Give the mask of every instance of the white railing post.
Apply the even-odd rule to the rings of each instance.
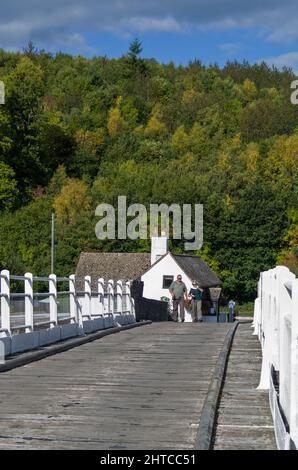
[[[290,293],[286,290],[285,283],[288,281],[296,277],[290,272],[288,268],[281,266],[276,266],[276,284],[275,288],[276,294],[276,307],[275,330],[274,330],[276,345],[276,362],[274,365],[275,369],[280,370],[280,364],[281,358],[284,353],[282,350],[284,340],[282,336],[284,332],[285,320],[286,316],[290,320],[291,312],[291,306],[292,302]]]
[[[2,270],[1,273],[1,324],[1,328],[6,330],[9,334],[11,334],[10,315],[10,272],[7,270]]]
[[[91,306],[91,276],[85,276],[84,279],[84,290],[85,294],[83,308],[83,317],[88,317],[89,319],[93,318],[90,316],[92,315]]]
[[[291,399],[291,403],[290,430],[290,434],[292,439],[295,445],[298,450],[298,280],[297,278],[292,281],[292,326],[291,349],[291,376],[290,380],[291,386],[290,395]]]
[[[285,283],[294,280],[295,276],[285,267],[278,267],[279,288],[279,304],[280,308],[279,317],[279,326],[278,324],[279,332],[279,392],[280,404],[289,423],[290,419],[290,393],[291,359],[291,331],[292,327],[291,324],[292,302],[291,293],[286,288]]]
[[[104,280],[103,278],[99,278],[98,281],[98,311],[99,315],[104,315]]]
[[[131,282],[129,281],[128,280],[125,284],[126,295],[127,307],[128,312],[129,310],[129,315],[134,316],[135,316],[134,303],[134,302],[131,296],[131,289],[130,291],[131,286]]]
[[[260,341],[262,345],[262,325],[263,321],[264,303],[264,274],[262,271],[260,274],[260,281],[259,279],[260,285],[260,296],[259,309],[260,307],[259,315],[258,334],[259,341]]]
[[[259,297],[255,299],[254,306],[254,318],[252,326],[253,326],[254,330],[252,334],[253,335],[258,335],[258,332],[260,320],[260,297]]]
[[[279,289],[280,283],[279,276],[279,272],[278,268],[275,268],[272,278],[271,314],[270,329],[272,337],[272,354],[271,363],[277,371],[279,368],[279,349],[280,345],[279,332]]]
[[[50,328],[53,328],[58,325],[58,319],[57,298],[57,278],[55,274],[51,274],[49,277],[49,297],[50,317]]]
[[[69,297],[70,311],[70,315],[71,317],[75,317],[75,321],[79,328],[79,330],[83,330],[83,324],[81,310],[78,305],[77,299],[76,296],[75,279],[75,275],[70,275],[69,278]]]
[[[266,315],[262,315],[261,333],[262,355],[262,363],[261,376],[259,385],[257,389],[263,390],[269,389],[270,385],[270,365],[272,362],[272,338],[270,332],[271,303],[272,285],[272,270],[263,273],[263,282],[264,289],[263,296],[262,300],[263,300],[262,310],[265,310]]]
[[[278,266],[274,269],[261,273],[257,300],[255,306],[255,322],[254,326],[256,332],[256,323],[259,323],[259,338],[262,345],[262,368],[260,384],[258,388],[266,390],[271,383],[270,393],[270,403],[274,424],[277,443],[279,449],[287,450],[291,448],[291,440],[298,449],[298,279],[285,266]],[[271,366],[278,372],[279,384],[279,390],[278,399],[270,374]],[[289,434],[283,421],[283,415],[289,426]]]
[[[123,289],[122,280],[118,280],[116,283],[117,304],[117,312],[120,316],[121,315],[123,314]]]
[[[253,335],[257,335],[258,324],[260,319],[260,308],[259,304],[261,296],[261,277],[258,282],[257,294],[257,298],[255,300],[254,307],[254,311],[253,320],[251,326],[254,330]]]
[[[108,311],[111,315],[112,314],[114,320],[115,320],[115,316],[114,299],[114,281],[113,279],[109,279],[108,282],[107,290],[108,298]]]
[[[33,315],[34,311],[33,304],[33,277],[32,273],[25,273],[24,287],[25,299],[25,323],[26,327],[25,329],[25,333],[28,333],[34,329],[34,320]]]

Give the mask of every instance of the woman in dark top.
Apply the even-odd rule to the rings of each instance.
[[[203,290],[198,287],[198,284],[196,280],[192,280],[192,287],[189,292],[189,298],[191,299],[192,305],[192,309],[191,313],[193,322],[202,322],[202,294]]]

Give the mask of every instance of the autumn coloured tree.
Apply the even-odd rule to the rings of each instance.
[[[98,240],[95,235],[95,207],[102,202],[116,205],[118,195],[126,195],[129,203],[141,203],[148,207],[152,203],[204,204],[204,246],[196,254],[202,256],[223,281],[223,299],[231,296],[242,302],[252,301],[255,296],[259,272],[281,263],[298,273],[298,107],[290,103],[290,84],[295,76],[290,69],[279,70],[264,63],[256,64],[229,62],[221,68],[216,65],[205,66],[197,59],[186,65],[162,64],[153,59],[145,59],[141,41],[134,39],[125,55],[120,58],[70,56],[63,53],[52,54],[36,49],[33,43],[28,44],[21,53],[0,51],[0,79],[5,83],[6,103],[0,107],[0,265],[20,274],[28,270],[40,275],[49,274],[50,260],[51,212],[56,212],[56,265],[58,274],[67,275],[74,271],[81,251],[149,251],[150,240]],[[182,240],[171,240],[170,250],[180,253],[184,250]]]

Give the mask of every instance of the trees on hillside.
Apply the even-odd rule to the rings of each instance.
[[[222,69],[195,61],[184,67],[171,63],[164,65],[142,57],[142,44],[134,39],[127,53],[119,59],[73,57],[62,53],[52,55],[28,45],[23,54],[0,51],[0,78],[5,81],[7,94],[6,106],[0,106],[0,263],[18,272],[29,269],[40,274],[49,272],[50,211],[55,210],[57,215],[57,270],[62,274],[73,272],[80,250],[143,250],[148,248],[148,241],[98,241],[94,235],[95,207],[102,202],[116,204],[118,195],[127,195],[128,203],[179,203],[204,204],[204,245],[201,254],[222,277],[226,294],[244,300],[253,299],[259,270],[270,268],[277,260],[297,266],[297,221],[293,215],[298,212],[297,165],[298,108],[289,104],[290,86],[293,75],[290,70],[279,71],[265,64],[229,63]],[[181,241],[172,241],[172,249],[182,251]]]

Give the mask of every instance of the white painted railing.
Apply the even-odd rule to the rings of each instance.
[[[82,335],[114,326],[129,324],[135,322],[134,302],[130,294],[130,282],[99,279],[95,281],[96,290],[92,290],[93,283],[89,275],[80,280],[73,275],[66,277],[58,277],[53,274],[48,277],[36,277],[29,273],[19,276],[11,275],[9,271],[4,270],[0,272],[0,338],[5,347],[5,356],[47,345],[68,338]],[[79,282],[83,287],[83,291],[78,291],[76,287]],[[39,293],[36,288],[37,283],[43,287]]]
[[[279,449],[285,449],[298,448],[298,278],[285,267],[279,266],[268,271],[261,273],[258,288],[258,296],[255,302],[254,319],[253,323],[254,333],[258,336],[262,346],[262,369],[259,389],[269,389],[270,404],[274,422],[277,445]]]

